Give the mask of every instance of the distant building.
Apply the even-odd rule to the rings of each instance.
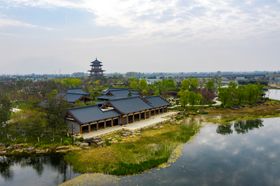
[[[96,57],[96,60],[92,61],[90,67],[91,65],[90,75],[91,78],[99,79],[104,77],[103,72],[105,71],[102,69],[102,65],[103,66],[101,61],[99,61]]]
[[[113,100],[117,99],[133,97],[137,97],[139,96],[139,92],[130,90],[131,89],[123,88],[110,88],[108,89],[103,91],[101,96],[98,97],[98,100],[103,101]]]
[[[89,93],[85,92],[80,88],[72,88],[74,89],[69,89],[65,92],[59,93],[56,97],[57,100],[61,99],[65,101],[70,104],[75,104],[79,102],[87,103],[91,101],[93,101],[92,100]],[[41,102],[40,101],[39,106],[43,108],[47,108],[48,106],[48,102],[49,101],[45,100]]]
[[[163,79],[158,78],[154,77],[156,78],[147,78],[146,80],[149,85],[153,84],[162,80]]]
[[[74,104],[78,102],[79,101],[86,103],[87,102],[91,101],[90,94],[86,92],[85,93],[82,89],[78,88],[74,88],[76,89],[68,89],[66,93],[63,93],[58,96],[60,96],[66,101],[71,104]]]

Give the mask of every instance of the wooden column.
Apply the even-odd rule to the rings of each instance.
[[[113,119],[111,119],[111,127],[113,127]]]
[[[135,120],[134,114],[133,112],[133,124]]]
[[[91,132],[91,125],[88,125],[88,132]]]

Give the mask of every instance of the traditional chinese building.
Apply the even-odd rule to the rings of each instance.
[[[105,100],[103,102],[96,105],[74,108],[68,110],[66,118],[66,122],[68,123],[68,129],[69,133],[76,134],[80,134],[92,132],[101,129],[120,125],[124,125],[132,123],[136,121],[143,120],[147,119],[155,115],[166,112],[168,107],[170,103],[162,97],[158,96],[143,97],[133,92],[134,95],[129,94],[126,89],[109,89],[103,92],[103,96],[101,100]]]
[[[97,57],[96,60],[92,61],[90,67],[91,65],[91,70],[89,71],[90,73],[90,77],[93,78],[98,79],[103,77],[103,74],[104,70],[102,69],[102,65],[103,66],[101,61],[97,60]]]

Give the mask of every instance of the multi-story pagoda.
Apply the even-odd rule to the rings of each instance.
[[[102,78],[103,76],[104,69],[103,71],[102,66],[103,66],[101,61],[97,60],[97,57],[96,60],[92,61],[90,67],[91,65],[91,70],[89,71],[90,73],[90,77],[93,78]]]

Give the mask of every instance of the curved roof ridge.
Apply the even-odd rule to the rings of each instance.
[[[69,111],[73,110],[77,110],[87,108],[96,107],[100,108],[99,107],[98,105],[88,105],[86,106],[82,106],[76,107],[69,109]]]
[[[132,97],[119,98],[108,101],[111,102],[121,100],[133,99],[137,98],[141,98],[141,96],[130,96]]]

